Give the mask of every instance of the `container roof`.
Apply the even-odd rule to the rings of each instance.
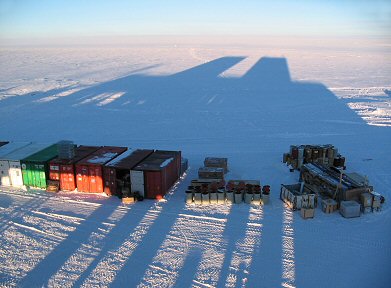
[[[92,165],[91,164],[97,165],[101,165],[105,164],[119,155],[126,151],[128,149],[125,147],[105,146],[83,159],[76,164]]]
[[[153,150],[137,149],[138,150],[129,149],[129,150],[125,152],[119,156],[115,158],[106,164],[107,167],[110,167],[122,169],[129,169],[129,170],[133,168],[150,155],[154,152]]]
[[[0,147],[0,157],[2,157],[21,148],[26,146],[32,143],[30,142],[11,142],[9,143],[4,145]]]
[[[26,158],[22,159],[25,161],[36,162],[45,162],[50,160],[54,158],[58,155],[57,144],[54,144],[50,146],[45,148],[42,150],[31,155]]]
[[[44,149],[44,148],[48,147],[48,144],[36,143],[30,143],[30,144],[5,155],[0,159],[5,160],[20,160],[25,158]]]
[[[134,170],[151,171],[158,171],[162,170],[170,164],[175,158],[173,155],[163,153],[155,152],[148,157],[140,163],[135,167],[133,168]]]
[[[76,163],[84,158],[85,158],[96,151],[102,147],[100,146],[85,146],[81,145],[81,146],[76,147],[74,151],[75,152],[75,156],[70,159],[62,159],[58,158],[58,157],[52,160],[51,163],[66,164],[64,165]]]

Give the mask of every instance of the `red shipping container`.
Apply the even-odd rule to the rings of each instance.
[[[103,166],[107,163],[127,150],[128,149],[124,147],[104,146],[92,154],[80,161],[76,163],[76,179],[77,187],[78,191],[84,192],[101,193],[104,191]]]
[[[177,158],[180,158],[180,151],[156,151],[131,170],[131,188],[133,192],[139,191],[145,198],[154,199],[157,197],[164,196],[179,177],[180,169],[180,165],[178,171]]]
[[[49,162],[49,179],[54,180],[60,181],[60,190],[68,191],[72,191],[76,189],[75,174],[75,163],[81,160],[99,149],[101,147],[93,146],[80,146],[75,148],[75,156],[70,159],[62,159],[56,158]]]
[[[146,150],[142,149],[134,150],[129,149],[129,150],[120,155],[109,162],[104,166],[104,192],[108,195],[121,195],[120,189],[117,184],[118,180],[120,180],[127,175],[130,175],[130,170],[132,169],[142,161],[154,152],[153,150]]]

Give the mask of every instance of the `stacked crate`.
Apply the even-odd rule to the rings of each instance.
[[[58,158],[61,159],[72,159],[74,156],[75,158],[75,149],[76,145],[71,141],[62,140],[57,143],[58,151]]]
[[[283,162],[294,169],[299,170],[303,164],[310,163],[315,163],[324,165],[328,167],[333,166],[339,168],[345,168],[345,158],[340,155],[337,148],[330,144],[324,145],[291,145],[289,153],[283,153]]]

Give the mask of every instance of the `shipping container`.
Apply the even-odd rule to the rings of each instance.
[[[75,164],[76,170],[76,178],[77,190],[82,192],[103,193],[104,191],[103,169],[103,165],[104,165],[127,150],[126,146],[124,147],[104,146],[87,157],[83,159]]]
[[[37,152],[42,150],[48,146],[48,144],[34,143],[30,143],[29,145],[25,146],[5,155],[0,157],[0,163],[1,185],[17,187],[22,187],[23,183],[22,172],[20,160],[25,158]]]
[[[49,179],[49,161],[58,156],[57,144],[54,144],[21,160],[23,182],[25,186],[46,189],[47,183],[47,179]]]
[[[157,150],[154,152],[158,155],[164,155],[169,156],[174,158],[175,166],[176,166],[174,172],[175,170],[175,176],[174,174],[175,181],[172,183],[175,183],[177,179],[181,176],[181,168],[182,164],[181,161],[182,157],[181,155],[181,151],[175,151],[161,150]]]
[[[69,159],[61,159],[58,157],[50,161],[49,166],[49,176],[50,180],[59,181],[60,190],[67,191],[72,191],[76,189],[75,164],[76,163],[90,155],[102,147],[94,146],[79,146],[74,149],[74,156]]]
[[[145,198],[154,199],[165,195],[175,182],[178,180],[180,172],[180,163],[181,155],[179,151],[156,151],[131,170],[131,191],[140,193]]]
[[[104,192],[108,195],[116,195],[122,197],[122,189],[129,189],[131,192],[131,186],[130,171],[141,162],[154,152],[153,150],[140,150],[142,149],[135,150],[129,149],[129,150],[120,155],[109,162],[104,166]]]

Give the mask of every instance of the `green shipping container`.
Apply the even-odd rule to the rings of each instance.
[[[23,182],[25,186],[34,187],[39,188],[46,189],[47,185],[46,180],[48,179],[49,167],[49,161],[53,159],[58,156],[58,152],[57,143],[44,149],[21,160]]]

